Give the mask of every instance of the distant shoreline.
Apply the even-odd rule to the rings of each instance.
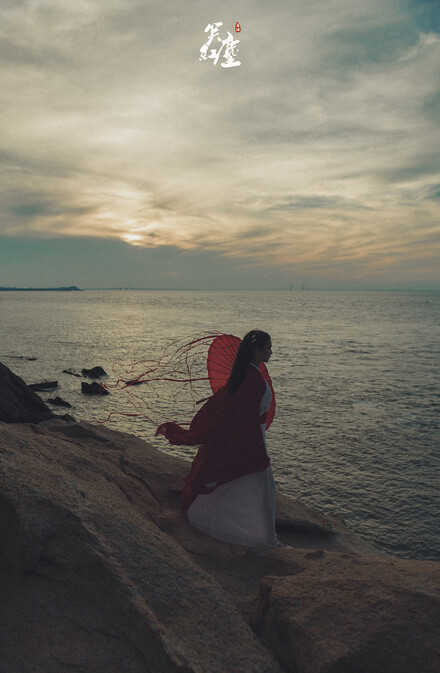
[[[44,288],[27,288],[5,287],[0,287],[0,291],[84,291],[79,288],[75,286],[70,286],[68,287]]]
[[[156,292],[160,291],[173,292],[187,291],[194,292],[254,292],[292,292],[296,293],[309,292],[379,292],[402,293],[439,293],[440,289],[394,288],[334,288],[300,287],[256,288],[146,288],[124,287],[102,288],[79,288],[75,286],[68,287],[34,288],[0,287],[0,292],[21,292],[62,291],[66,292],[71,291],[78,291],[82,292],[93,291],[135,291]]]

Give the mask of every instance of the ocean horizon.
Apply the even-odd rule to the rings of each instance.
[[[180,291],[203,292],[259,292],[263,291],[284,292],[299,292],[306,291],[329,292],[387,292],[418,293],[440,293],[440,288],[391,288],[387,287],[377,288],[366,287],[366,288],[339,287],[335,288],[306,287],[298,287],[248,288],[235,287],[229,288],[193,288],[181,287],[177,288],[151,287],[100,287],[80,288],[76,286],[71,286],[49,287],[45,288],[39,287],[5,287],[0,287],[0,291],[82,291],[148,291],[152,292],[163,291],[179,292]]]

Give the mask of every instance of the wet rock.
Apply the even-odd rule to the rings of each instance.
[[[58,396],[56,397],[47,399],[47,402],[52,404],[56,406],[62,406],[71,408],[73,406],[72,405],[60,397]]]
[[[58,387],[58,381],[45,381],[41,382],[32,384],[28,384],[28,388],[35,391],[43,391],[50,390],[54,389]]]
[[[91,369],[82,369],[82,375],[91,378],[100,378],[104,376],[107,376],[107,374],[103,368],[99,366],[97,366]]]
[[[102,385],[95,381],[90,384],[85,382],[81,382],[81,389],[84,394],[91,395],[109,395],[109,391],[105,389]]]
[[[0,421],[8,423],[39,423],[48,419],[63,419],[66,421],[76,421],[73,417],[67,414],[61,415],[54,414],[51,410],[35,392],[29,388],[24,381],[4,365],[0,363]]]
[[[63,372],[64,373],[77,377],[81,377],[81,374],[78,373],[73,370],[74,369],[68,368],[70,369],[64,369]]]

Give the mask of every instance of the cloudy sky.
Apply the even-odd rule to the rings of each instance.
[[[233,288],[300,286],[339,288],[401,288],[440,289],[440,0],[292,0],[214,2],[210,0],[1,0],[0,87],[2,98],[0,109],[0,286],[76,285],[80,287]],[[206,25],[222,22],[208,50],[219,49],[218,58],[201,59],[200,49],[209,37]],[[229,60],[241,63],[227,68],[228,31],[237,42]]]

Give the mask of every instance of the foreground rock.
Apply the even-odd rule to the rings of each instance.
[[[123,673],[282,673],[437,673],[440,656],[440,564],[388,558],[350,532],[339,518],[323,514],[278,492],[276,521],[279,538],[293,548],[270,549],[264,555],[246,547],[223,543],[199,532],[178,511],[179,494],[190,465],[185,461],[160,452],[134,436],[52,415],[41,399],[7,368],[0,364],[0,417],[9,423],[0,423],[0,673]]]
[[[82,673],[163,672],[250,673],[291,671],[302,673],[433,673],[439,650],[434,630],[439,624],[439,563],[393,559],[379,554],[347,530],[336,517],[327,517],[283,495],[277,501],[277,523],[282,541],[296,546],[292,549],[273,549],[263,556],[246,547],[223,543],[198,532],[178,511],[179,494],[189,463],[162,453],[133,436],[90,424],[50,420],[38,424],[0,425],[0,601],[2,673],[27,673],[31,670],[61,673],[74,670]]]
[[[256,607],[253,624],[256,629],[270,644],[273,651],[292,673],[338,672],[369,673],[438,673],[440,661],[440,564],[432,562],[418,562],[402,559],[354,557],[334,552],[302,552],[294,557],[296,565],[289,577],[265,577],[260,585],[260,598]]]
[[[53,417],[53,413],[35,392],[32,391],[21,378],[17,376],[4,365],[0,363],[0,420],[9,423],[28,422],[32,422],[36,423]]]
[[[0,612],[2,627],[0,635],[1,668],[9,673],[27,673],[31,670],[121,673],[175,672],[280,672],[282,667],[260,642],[214,578],[202,570],[163,527],[180,525],[177,513],[179,475],[185,470],[185,463],[168,459],[127,435],[96,430],[87,425],[52,421],[37,425],[0,425],[0,504],[1,535]]]

